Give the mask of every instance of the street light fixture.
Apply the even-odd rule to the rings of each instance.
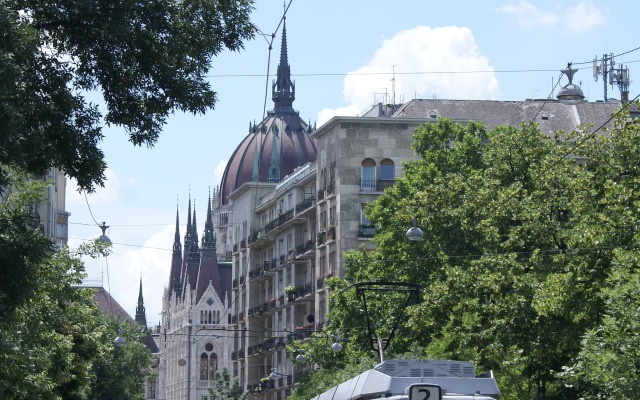
[[[423,233],[421,229],[417,226],[417,221],[414,217],[412,220],[412,224],[413,226],[408,229],[405,235],[408,240],[413,241],[419,241],[423,239]]]
[[[584,96],[583,92],[580,87],[572,83],[573,75],[579,70],[571,68],[572,64],[568,63],[567,69],[560,70],[568,77],[569,82],[567,85],[561,88],[557,95],[558,100],[563,104],[572,105],[578,104],[584,101]]]
[[[122,336],[122,329],[118,329],[118,335],[113,341],[114,346],[118,348],[122,347],[126,344],[127,340],[123,337]]]
[[[273,380],[275,380],[281,377],[290,377],[291,375],[278,372],[278,371],[274,368],[270,374],[269,373],[268,379]]]
[[[99,243],[100,242],[111,244],[112,243],[110,239],[106,234],[106,229],[108,229],[110,227],[105,225],[107,224],[104,222],[103,221],[102,225],[98,225],[101,230],[102,230],[102,234],[98,239]]]

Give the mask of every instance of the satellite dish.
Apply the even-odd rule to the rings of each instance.
[[[313,323],[315,318],[314,319],[314,315],[310,315],[312,314],[308,315],[307,320],[309,323]]]
[[[179,359],[178,361],[178,365],[180,366],[184,366],[186,365],[186,361],[183,359]]]

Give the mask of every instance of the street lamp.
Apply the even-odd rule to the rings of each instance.
[[[268,379],[273,380],[275,380],[281,377],[290,377],[291,375],[278,372],[278,371],[274,368],[270,374],[269,373]]]
[[[584,96],[583,92],[580,87],[572,83],[573,76],[577,70],[571,68],[572,64],[568,63],[567,69],[560,70],[568,77],[569,82],[567,85],[561,88],[557,95],[558,100],[563,104],[572,105],[578,104],[584,101]]]
[[[99,243],[100,242],[111,244],[111,240],[110,239],[106,234],[106,229],[108,229],[110,227],[105,225],[107,224],[104,222],[103,221],[102,225],[98,225],[101,230],[102,230],[102,234],[98,239]]]
[[[127,342],[125,338],[123,337],[122,336],[122,329],[118,329],[118,335],[113,341],[114,346],[118,348],[123,347],[126,343]]]
[[[423,233],[421,229],[417,226],[417,221],[414,217],[412,220],[412,224],[413,226],[408,229],[405,235],[408,240],[413,241],[419,241],[423,239]]]

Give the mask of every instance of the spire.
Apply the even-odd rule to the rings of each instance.
[[[187,215],[188,217],[186,229],[184,241],[185,251],[186,254],[190,251],[191,243],[191,233],[192,229],[191,214],[191,196],[189,192],[189,194],[188,208]]]
[[[194,206],[192,224],[191,238],[193,247],[190,251],[197,251],[198,245],[198,239],[197,226],[196,217],[195,200],[194,202]]]
[[[214,249],[215,251],[216,246],[216,242],[214,234],[214,230],[212,212],[212,206],[211,193],[209,193],[208,205],[207,210],[207,215],[205,225],[204,235],[202,241],[202,249]]]
[[[182,246],[180,241],[179,224],[179,216],[178,207],[177,205],[176,218],[176,225],[174,241],[171,267],[170,274],[170,279],[169,286],[171,290],[175,292],[180,293],[181,289],[181,278],[182,256]]]
[[[146,316],[142,292],[142,278],[140,277],[139,295],[138,299],[138,303],[136,308],[136,312],[135,321],[140,325],[146,328],[147,327]]]
[[[174,240],[173,248],[174,252],[177,251],[181,251],[182,247],[180,242],[179,223],[179,216],[178,207],[177,205],[176,214],[176,224]]]
[[[280,60],[277,71],[277,77],[272,86],[272,99],[274,102],[274,107],[276,112],[281,111],[293,111],[292,104],[295,99],[295,85],[291,80],[290,67],[288,61],[286,29],[286,18],[283,18],[283,28],[281,50]]]

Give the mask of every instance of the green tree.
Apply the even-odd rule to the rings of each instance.
[[[613,353],[635,341],[624,336],[624,321],[635,318],[618,291],[620,282],[633,282],[638,270],[637,253],[640,194],[640,132],[638,120],[631,120],[622,112],[610,131],[557,132],[551,136],[532,123],[518,127],[502,126],[490,131],[475,122],[465,126],[443,119],[416,129],[414,148],[421,158],[405,163],[404,176],[367,208],[367,217],[376,224],[377,252],[352,252],[345,255],[346,277],[352,281],[394,281],[419,283],[429,288],[421,305],[410,307],[407,319],[388,351],[387,358],[411,351],[421,357],[462,359],[474,362],[480,370],[495,369],[506,399],[535,398],[538,385],[546,388],[547,395],[574,399],[587,391],[609,394],[617,379],[631,380],[627,388],[634,388],[638,381],[638,369],[629,364],[635,353],[629,352],[627,357],[602,356],[600,349],[607,344]],[[357,299],[345,292],[332,296],[331,329],[339,329],[358,342],[350,346],[368,348],[368,339],[358,332],[360,321],[353,317]],[[415,217],[425,236],[421,242],[410,242],[403,237]],[[596,366],[607,360],[619,368],[608,365],[609,386],[595,376]],[[392,314],[391,298],[376,300],[382,318]],[[580,385],[563,373],[569,367],[580,380]]]
[[[93,290],[76,287],[84,275],[84,266],[81,260],[81,255],[96,256],[103,254],[104,250],[98,243],[81,246],[76,252],[65,248],[53,251],[51,242],[44,238],[30,222],[32,205],[41,199],[43,185],[28,179],[7,169],[8,176],[12,177],[10,188],[5,186],[3,200],[0,204],[0,222],[3,228],[0,234],[0,265],[6,273],[0,284],[2,292],[0,322],[0,399],[57,399],[142,398],[142,374],[148,370],[151,354],[136,339],[140,334],[131,326],[110,320],[100,312],[93,298]],[[123,349],[115,349],[112,342],[118,327],[124,329],[130,342]],[[99,396],[100,390],[107,382],[112,393],[122,393],[128,396]]]
[[[144,344],[142,340],[146,333],[137,326],[103,315],[103,321],[100,326],[102,342],[107,344],[105,353],[95,361],[93,368],[94,374],[91,386],[91,393],[88,399],[95,400],[125,399],[136,400],[144,400],[145,383],[151,373],[151,352]],[[119,329],[127,342],[121,347],[116,347],[108,344],[115,338],[115,334]]]
[[[42,201],[43,190],[47,183],[31,180],[27,180],[26,175],[18,172],[14,169],[4,169],[3,173],[6,177],[4,185],[0,185],[0,232],[0,273],[3,278],[0,281],[0,319],[5,318],[31,298],[39,286],[37,276],[43,263],[52,256],[54,250],[51,242],[35,229],[32,218],[33,205]]]
[[[98,1],[54,0],[45,2],[34,0],[6,0],[0,7],[0,106],[0,165],[15,166],[38,175],[51,166],[57,166],[77,180],[80,187],[88,190],[103,183],[105,164],[102,152],[98,146],[103,137],[101,127],[103,112],[82,95],[92,91],[100,91],[105,102],[104,123],[124,127],[134,145],[154,145],[168,116],[175,111],[202,113],[215,106],[216,95],[205,78],[213,58],[225,49],[240,50],[243,42],[253,36],[254,29],[249,19],[253,0],[212,1],[208,0],[176,1],[112,0]]]
[[[225,367],[222,371],[216,371],[215,378],[215,385],[209,391],[212,396],[212,399],[219,400],[247,400],[249,392],[243,391],[240,386],[238,378],[233,378],[233,380]]]

